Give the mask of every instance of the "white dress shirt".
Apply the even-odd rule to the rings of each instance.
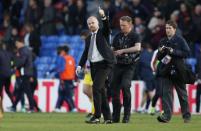
[[[96,39],[96,37],[98,30],[96,32],[92,32],[95,33],[95,40],[92,53],[92,57],[91,61],[92,63],[97,62],[104,60],[104,59],[99,52],[97,48]]]

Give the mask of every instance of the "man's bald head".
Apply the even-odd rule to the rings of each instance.
[[[91,32],[94,32],[98,30],[99,28],[99,24],[98,19],[94,16],[90,16],[87,20],[88,27]]]

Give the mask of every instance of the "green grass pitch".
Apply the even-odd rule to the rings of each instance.
[[[4,118],[0,120],[0,131],[201,131],[201,116],[199,115],[193,115],[192,117],[192,121],[189,123],[184,124],[180,114],[173,117],[169,124],[168,122],[167,124],[158,123],[156,119],[156,116],[152,116],[143,114],[135,114],[137,113],[132,114],[131,118],[131,122],[128,124],[124,124],[120,123],[116,124],[107,124],[109,125],[101,124],[87,124],[83,121],[85,121],[85,115],[87,114],[81,113],[34,113],[30,114],[26,113],[5,113]]]

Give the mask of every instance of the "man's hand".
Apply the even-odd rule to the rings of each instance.
[[[76,75],[78,76],[82,71],[81,65],[80,67],[79,65],[76,69]]]
[[[160,47],[158,49],[159,52],[167,52],[168,54],[172,54],[173,52],[173,48],[164,46]]]
[[[122,55],[124,53],[123,48],[122,50],[118,50],[114,51],[114,55],[117,56]]]
[[[158,50],[159,52],[163,52],[165,48],[165,46],[161,46],[163,47],[159,47]]]
[[[173,53],[173,48],[169,47],[165,47],[168,49],[168,53],[171,54]]]
[[[194,85],[196,85],[201,84],[201,79],[197,79],[194,83]]]
[[[32,77],[30,77],[30,82],[34,82],[34,78]]]
[[[99,14],[103,19],[105,17],[105,13],[104,10],[99,7]]]
[[[18,52],[16,52],[16,56],[19,57],[20,55],[20,53]]]
[[[64,85],[64,80],[60,80],[61,84]]]
[[[89,73],[90,71],[90,69],[89,68],[85,68],[84,71],[84,73]]]

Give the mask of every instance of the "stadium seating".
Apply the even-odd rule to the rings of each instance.
[[[196,64],[197,64],[197,60],[194,58],[188,58],[186,61],[187,64],[191,66],[192,71],[195,72]]]
[[[47,77],[46,74],[47,72],[51,70],[55,67],[55,63],[57,54],[57,50],[56,52],[57,47],[63,45],[67,45],[70,47],[70,51],[69,54],[73,56],[75,58],[76,64],[77,65],[84,49],[84,43],[80,36],[76,35],[74,36],[62,35],[60,36],[48,36],[50,37],[45,36],[41,36],[42,45],[40,51],[40,56],[36,61],[37,69],[38,73],[38,77],[41,78]],[[197,62],[195,58],[190,58],[186,60],[187,64],[191,65],[193,71],[195,71],[195,66]]]
[[[41,40],[42,44],[40,51],[40,57],[36,59],[35,63],[37,67],[37,71],[38,75],[39,78],[43,78],[47,77],[46,74],[56,66],[55,64],[57,53],[56,49],[58,48],[56,47],[63,45],[67,45],[70,47],[70,51],[69,54],[73,56],[75,59],[77,65],[80,58],[84,48],[84,43],[82,39],[78,35],[74,36],[63,35],[61,36],[48,36],[50,37],[45,36],[41,36]]]

